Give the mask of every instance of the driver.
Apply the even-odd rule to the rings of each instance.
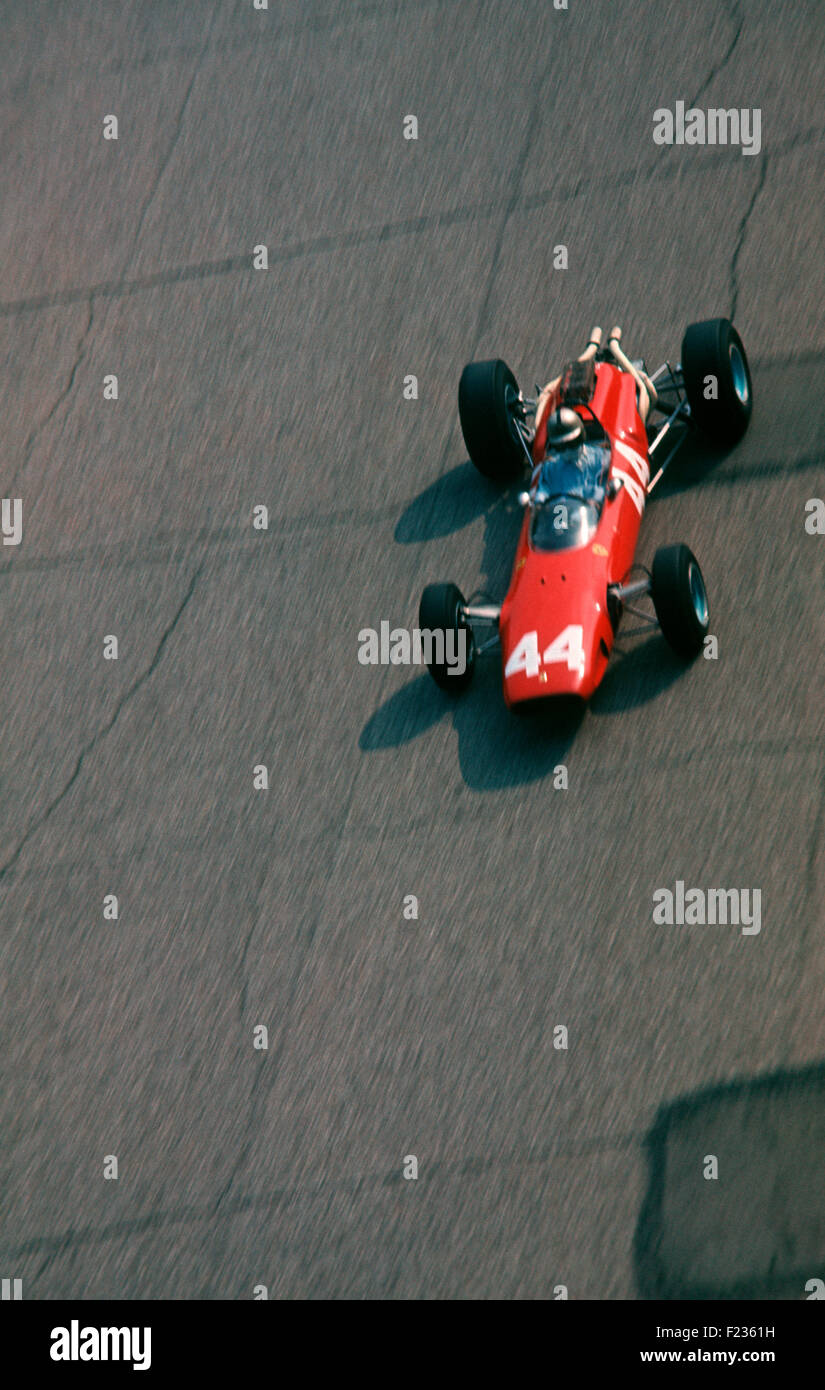
[[[584,422],[577,412],[566,406],[561,406],[548,415],[547,426],[546,455],[540,471],[535,499],[539,504],[554,496],[567,495],[601,500],[606,462],[605,449],[587,444]]]
[[[556,409],[548,416],[546,446],[547,453],[574,447],[584,442],[585,433],[582,419],[574,410],[565,406]]]
[[[579,415],[570,407],[562,406],[557,408],[548,415],[545,460],[541,470],[537,501],[541,501],[552,495],[565,493],[578,494],[582,492],[584,457],[586,451],[582,448],[585,437],[584,425]]]

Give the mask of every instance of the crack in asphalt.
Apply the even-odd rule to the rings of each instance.
[[[817,868],[820,857],[819,853],[823,838],[823,830],[825,826],[825,779],[820,775],[819,786],[819,799],[811,835],[805,869],[805,891],[808,898],[814,898],[817,883]]]
[[[42,421],[31,431],[23,450],[23,456],[6,488],[7,493],[11,496],[30,459],[38,440],[61,406],[68,401],[73,390],[78,370],[87,352],[89,338],[94,320],[94,302],[97,297],[108,297],[105,286],[94,286],[85,291],[69,292],[69,298],[62,302],[71,303],[86,300],[88,307],[88,320],[79,340],[67,383]],[[170,163],[179,139],[190,98],[201,69],[215,22],[217,11],[213,11],[211,22],[204,42],[201,46],[193,71],[177,116],[171,141],[137,221],[136,227],[121,276],[121,283],[125,282],[129,269],[133,263],[146,217],[159,189]],[[59,300],[49,305],[50,296],[45,296],[41,307],[57,307]]]
[[[528,1169],[547,1166],[561,1159],[641,1149],[647,1132],[625,1132],[560,1143],[526,1154],[515,1151],[498,1155],[470,1156],[455,1161],[435,1158],[427,1161],[427,1176],[444,1176],[449,1179],[480,1177],[494,1173],[520,1173]],[[213,1219],[217,1212],[217,1203],[185,1205],[112,1222],[100,1227],[70,1228],[62,1234],[33,1237],[15,1246],[0,1247],[4,1259],[13,1260],[45,1252],[47,1258],[38,1275],[56,1258],[79,1245],[99,1244],[174,1224],[195,1223]],[[313,1184],[301,1183],[295,1186],[282,1186],[264,1194],[252,1194],[237,1197],[223,1207],[222,1215],[226,1218],[252,1211],[268,1212],[294,1203],[297,1198],[306,1201],[329,1199],[330,1195],[355,1196],[367,1191],[393,1187],[404,1182],[401,1171],[362,1174],[340,1181],[323,1179]]]
[[[260,895],[268,875],[268,864],[266,864],[262,872],[253,894],[253,920],[242,950],[239,968],[241,987],[239,1003],[239,1023],[243,1023],[246,1010],[248,991],[248,979],[246,969],[247,956],[253,939],[261,920],[261,915],[258,909]]]
[[[690,103],[691,106],[696,106],[704,93],[728,63],[739,42],[744,28],[745,18],[738,0],[731,0],[731,14],[736,27],[733,38],[723,58],[713,66]]]
[[[491,300],[498,276],[498,270],[508,225],[518,209],[523,196],[523,181],[535,140],[536,123],[555,61],[555,53],[553,58],[534,80],[534,93],[526,123],[526,134],[511,174],[511,192],[505,203],[492,254],[486,283],[477,318],[475,340],[475,351],[488,325]]]
[[[78,369],[88,350],[88,342],[94,319],[94,295],[91,291],[85,298],[88,306],[88,319],[78,341],[73,362],[65,385],[44,417],[32,429],[23,448],[22,457],[7,487],[7,495],[12,495],[22,473],[25,469],[43,432],[55,416],[60,407],[68,400],[73,390]]]
[[[731,310],[729,316],[730,320],[735,321],[738,306],[739,290],[738,268],[740,256],[744,246],[751,217],[759,197],[765,185],[768,167],[768,157],[766,152],[762,157],[759,177],[749,204],[741,220],[736,243],[732,254],[729,273],[731,296]]]
[[[757,739],[753,744],[727,740],[711,744],[705,742],[653,760],[650,765],[655,773],[673,773],[692,764],[706,763],[714,764],[725,758],[735,765],[749,758],[781,762],[796,758],[803,760],[806,773],[822,750],[822,736],[814,734]],[[368,811],[356,820],[351,820],[346,831],[348,842],[402,839],[406,836],[438,830],[440,826],[486,829],[487,823],[487,803],[481,800],[476,804],[449,807],[444,813],[413,816],[408,813],[396,820],[386,817],[377,822]],[[177,855],[203,855],[220,850],[221,841],[208,831],[191,836],[171,838],[165,832],[160,841],[143,840],[135,849],[123,849],[111,864],[133,864],[137,858],[152,861],[161,849]],[[265,853],[276,834],[290,832],[290,844],[297,848],[311,848],[339,831],[340,815],[330,819],[321,830],[302,835],[295,829],[286,813],[275,826],[260,834],[247,833],[244,840],[245,849]],[[593,787],[608,786],[626,775],[626,764],[620,761],[589,774]],[[49,860],[48,873],[70,876],[82,861],[75,857]],[[33,865],[21,872],[15,882],[23,882],[30,878],[42,881],[44,868]],[[601,719],[606,715],[594,707],[594,717]],[[423,728],[419,736],[424,736],[429,728]],[[379,751],[371,746],[366,752]]]
[[[269,267],[290,263],[298,259],[359,248],[475,222],[518,211],[530,212],[577,198],[583,193],[605,193],[641,182],[681,177],[684,173],[700,175],[724,165],[731,158],[729,149],[706,149],[691,166],[683,161],[665,166],[661,161],[642,169],[636,167],[607,175],[583,175],[571,184],[522,195],[511,209],[512,195],[349,231],[327,234],[269,248]],[[103,281],[93,286],[71,288],[13,300],[0,301],[0,318],[68,305],[93,297],[97,299],[123,297],[163,287],[243,272],[255,276],[250,252],[174,267],[130,280]],[[816,125],[776,143],[770,151],[773,159],[825,141],[825,128]]]
[[[393,5],[390,0],[347,0],[346,6],[339,6],[329,14],[302,21],[277,25],[271,21],[237,39],[220,37],[204,50],[201,45],[191,44],[168,45],[134,57],[113,58],[108,63],[94,64],[96,77],[139,71],[173,61],[183,62],[200,52],[209,53],[224,59],[230,54],[297,37],[324,33],[337,28],[346,28],[374,18],[392,21],[406,14],[464,4],[467,0],[399,0]],[[86,71],[93,59],[32,73],[28,72],[18,81],[0,89],[0,96],[13,103],[32,96],[33,78],[53,89],[58,80]],[[548,0],[521,0],[522,9],[528,2],[537,7],[545,5]]]
[[[64,785],[42,812],[35,817],[6,861],[0,868],[0,883],[4,882],[12,872],[25,846],[38,831],[44,826],[72,789],[79,777],[85,761],[116,724],[124,707],[151,677],[158,666],[168,641],[193,595],[195,587],[204,567],[203,562],[194,572],[180,605],[162,634],[152,659],[147,667],[117,701],[111,717],[80,750],[73,771]]]
[[[244,1137],[233,1162],[227,1179],[215,1198],[207,1215],[216,1215],[224,1207],[228,1197],[245,1167],[255,1142],[260,1137],[259,1117],[262,1106],[277,1080],[281,1062],[285,1054],[292,1015],[302,979],[307,968],[316,934],[317,919],[308,936],[306,951],[296,962],[280,1010],[280,1019],[275,1038],[265,1052],[260,1050],[254,1063],[255,1071],[246,1098],[248,1110],[243,1130]],[[244,949],[242,967],[245,973],[248,949],[260,922],[259,917],[251,929]],[[244,972],[242,1010],[246,1008],[247,977]],[[262,1084],[267,1073],[270,1080],[269,1090],[264,1092]]]
[[[203,64],[215,25],[217,10],[213,10],[206,36],[197,56],[192,73],[176,118],[171,140],[138,218],[132,242],[121,277],[125,278],[139,248],[141,234],[149,211],[156,197],[168,169],[181,134],[186,113],[195,84],[202,70]]]

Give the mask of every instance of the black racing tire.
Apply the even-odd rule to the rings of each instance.
[[[469,364],[464,367],[459,384],[458,399],[460,422],[469,457],[478,471],[486,477],[499,482],[509,482],[520,476],[525,465],[525,456],[507,402],[507,395],[518,396],[519,388],[515,377],[503,359],[493,359]]]
[[[662,633],[671,647],[681,658],[692,659],[702,650],[709,624],[709,608],[704,580],[696,558],[685,544],[674,544],[657,550],[653,561],[651,591],[656,614]]]
[[[744,435],[750,420],[752,409],[752,382],[747,358],[742,341],[733,324],[726,317],[690,324],[682,341],[681,362],[685,389],[690,407],[692,420],[710,443],[725,446],[733,445]],[[709,377],[715,378],[717,398],[706,399],[706,389],[710,389]]]
[[[472,628],[459,617],[459,609],[465,605],[466,600],[456,585],[449,583],[429,584],[424,590],[419,607],[418,625],[421,631],[444,632],[442,653],[446,659],[442,662],[427,661],[429,673],[438,686],[449,693],[458,694],[465,690],[471,681],[475,666],[476,649]],[[461,630],[466,631],[465,668],[462,673],[456,675],[454,666],[449,665],[446,660],[448,649],[458,653],[458,645],[449,649],[447,645],[449,631],[455,632],[454,640],[457,644]],[[431,655],[437,655],[435,638]]]

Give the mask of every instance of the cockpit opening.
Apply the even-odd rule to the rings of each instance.
[[[605,496],[606,483],[610,465],[610,448],[608,443],[594,442],[582,442],[566,448],[549,447],[535,487],[531,528],[531,541],[536,548],[544,550],[561,550],[586,544],[596,531]]]

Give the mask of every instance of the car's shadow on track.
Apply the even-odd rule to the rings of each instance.
[[[615,666],[609,666],[602,684],[587,706],[579,701],[546,701],[521,714],[507,710],[502,697],[500,664],[497,654],[481,659],[470,690],[455,697],[438,689],[425,671],[395,693],[367,720],[358,743],[365,753],[400,747],[423,735],[442,719],[451,718],[458,736],[458,758],[463,781],[475,790],[490,791],[559,776],[588,712],[599,717],[616,715],[656,698],[682,675],[686,669],[658,635],[641,642],[630,637],[626,647],[614,655]]]
[[[722,449],[712,447],[686,430],[680,449],[651,493],[648,506],[671,496],[699,487],[732,452],[732,448]],[[655,477],[657,466],[651,463],[651,477]]]
[[[395,540],[402,544],[418,544],[452,535],[480,518],[484,517],[484,538],[481,568],[484,575],[483,588],[498,600],[506,592],[523,513],[517,502],[518,487],[503,488],[483,478],[467,459],[429,486],[407,506],[396,527]],[[455,578],[469,598],[468,591],[460,576],[442,575],[438,579]]]
[[[467,459],[433,482],[407,506],[396,527],[395,540],[402,544],[421,543],[453,534],[502,501],[502,489],[481,476]]]
[[[489,791],[551,777],[555,768],[563,764],[586,712],[581,705],[519,717],[508,712],[502,700],[499,662],[494,658],[481,660],[471,690],[454,697],[438,689],[425,671],[388,699],[369,719],[361,734],[358,745],[366,752],[399,747],[422,735],[444,718],[451,718],[458,735],[458,758],[463,781],[475,790]]]
[[[656,699],[685,674],[688,668],[685,662],[677,657],[657,630],[646,636],[632,636],[621,627],[605,675],[589,704],[590,712],[599,716],[620,714]]]
[[[825,1220],[819,1196],[825,1135],[825,1063],[714,1086],[662,1106],[647,1138],[648,1184],[635,1235],[634,1254],[637,1289],[642,1299],[691,1300],[746,1299],[806,1299],[816,1292],[811,1281],[825,1281]],[[718,1177],[707,1176],[710,1155],[718,1161]]]

